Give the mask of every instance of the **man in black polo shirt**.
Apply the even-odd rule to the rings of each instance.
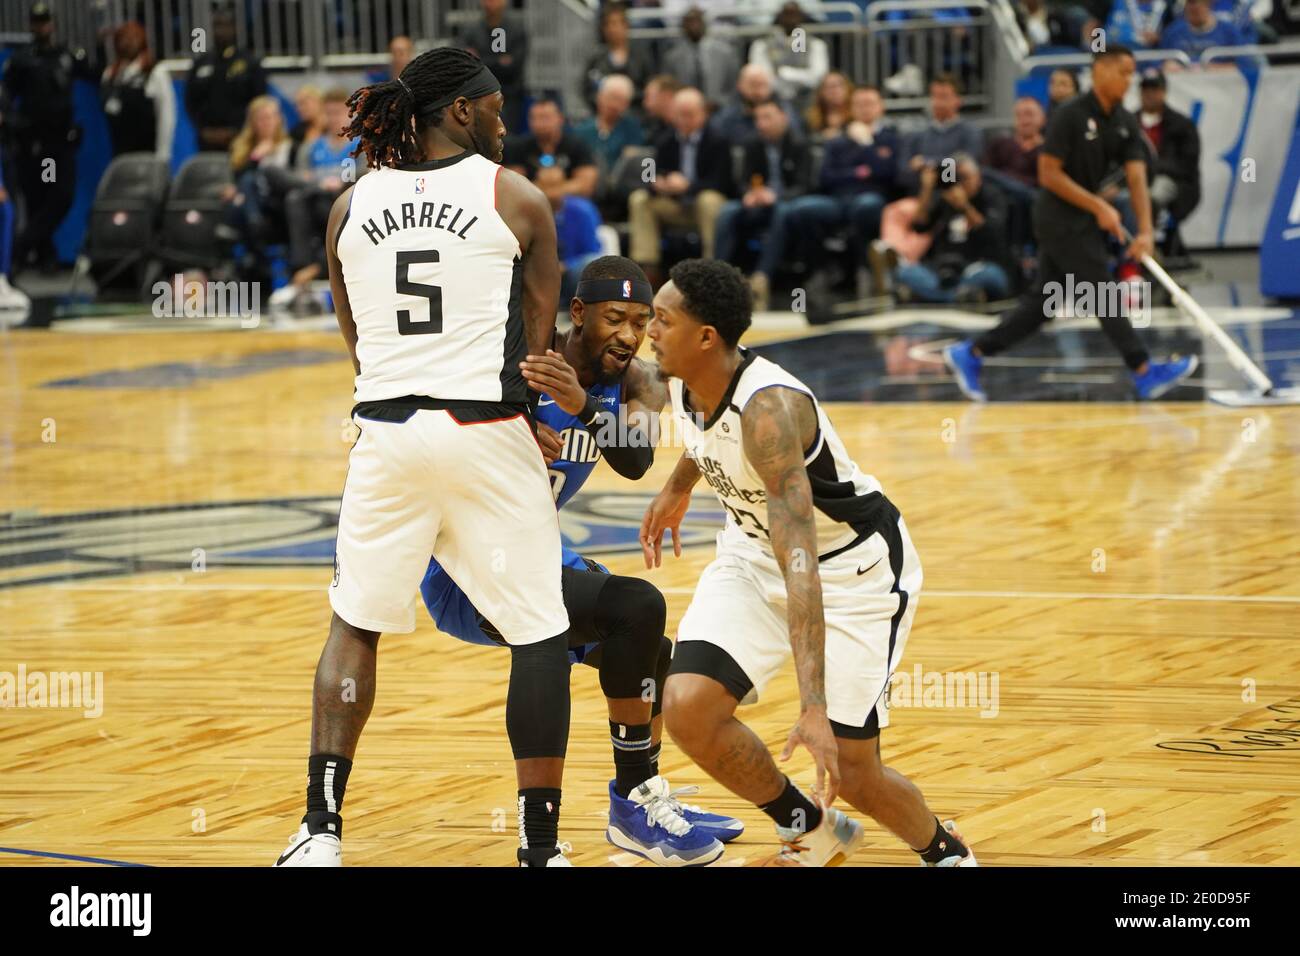
[[[565,128],[565,119],[557,101],[551,96],[541,96],[532,103],[529,112],[530,133],[507,137],[505,142],[503,164],[534,181],[541,168],[557,167],[565,174],[563,193],[592,199],[598,183],[598,169],[593,152],[583,140]]]
[[[1131,372],[1139,399],[1154,399],[1193,373],[1198,364],[1195,355],[1165,363],[1151,361],[1126,314],[1125,300],[1115,293],[1107,236],[1124,236],[1119,212],[1098,193],[1110,170],[1122,165],[1138,223],[1138,234],[1128,246],[1127,255],[1137,260],[1153,251],[1151,209],[1147,190],[1146,151],[1136,119],[1121,104],[1136,67],[1131,50],[1114,44],[1092,58],[1092,90],[1063,104],[1053,112],[1039,159],[1040,190],[1033,215],[1039,242],[1039,273],[1019,303],[995,328],[974,339],[945,348],[944,357],[964,395],[979,402],[986,399],[979,382],[983,356],[994,356],[1033,334],[1062,307],[1076,314],[1093,314]]]

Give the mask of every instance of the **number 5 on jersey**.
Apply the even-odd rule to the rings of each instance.
[[[438,250],[421,251],[397,251],[396,256],[396,292],[426,298],[429,304],[429,317],[427,321],[412,321],[410,309],[400,309],[397,313],[399,335],[432,334],[441,333],[443,329],[442,290],[440,286],[410,281],[409,270],[412,264],[440,263]]]

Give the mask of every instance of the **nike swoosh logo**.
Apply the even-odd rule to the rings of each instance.
[[[860,568],[857,572],[858,576],[864,575],[877,565],[884,559],[882,558],[877,560],[877,561],[867,568],[863,569]]]
[[[539,399],[538,406],[554,405],[556,403],[554,399],[550,400]]]
[[[277,860],[276,866],[280,866],[297,852],[297,850],[311,842],[311,838],[310,837],[288,851]]]

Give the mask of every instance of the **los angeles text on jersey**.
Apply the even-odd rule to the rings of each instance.
[[[762,489],[742,489],[726,474],[721,463],[706,456],[696,458],[697,466],[710,487],[721,496],[741,499],[747,503],[766,503],[766,491]]]
[[[393,233],[405,229],[434,229],[445,230],[463,240],[467,238],[467,233],[478,221],[478,215],[471,216],[461,225],[460,220],[465,217],[465,209],[448,203],[424,202],[420,203],[406,202],[393,209],[385,208],[382,212],[382,223],[371,217],[362,224],[362,229],[375,246]]]

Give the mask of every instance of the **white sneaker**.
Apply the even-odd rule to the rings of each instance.
[[[6,276],[0,273],[0,310],[17,310],[30,308],[31,303],[29,297],[24,293],[10,284]]]
[[[784,845],[780,853],[758,864],[765,866],[790,866],[831,867],[840,865],[856,850],[863,840],[864,832],[862,826],[837,809],[824,809],[821,822],[816,829],[806,834],[794,829],[777,826],[776,830]]]
[[[956,828],[954,821],[950,820],[942,822],[944,829],[951,833],[967,847],[967,853],[963,856],[947,856],[936,863],[931,863],[921,860],[922,865],[932,867],[975,867],[979,865],[969,844]],[[941,849],[945,848],[941,844]]]
[[[557,853],[546,860],[545,867],[573,867],[572,862],[568,860],[566,854],[572,852],[572,845],[567,842],[562,842],[556,844]],[[519,866],[523,867],[527,865],[520,861]]]
[[[310,834],[307,824],[303,823],[296,834],[290,840],[286,850],[275,863],[274,867],[338,867],[342,865],[341,856],[341,842],[338,836],[331,834]]]
[[[908,64],[892,76],[885,79],[883,84],[889,94],[900,96],[920,96],[924,91],[924,76],[919,66],[915,64]]]

